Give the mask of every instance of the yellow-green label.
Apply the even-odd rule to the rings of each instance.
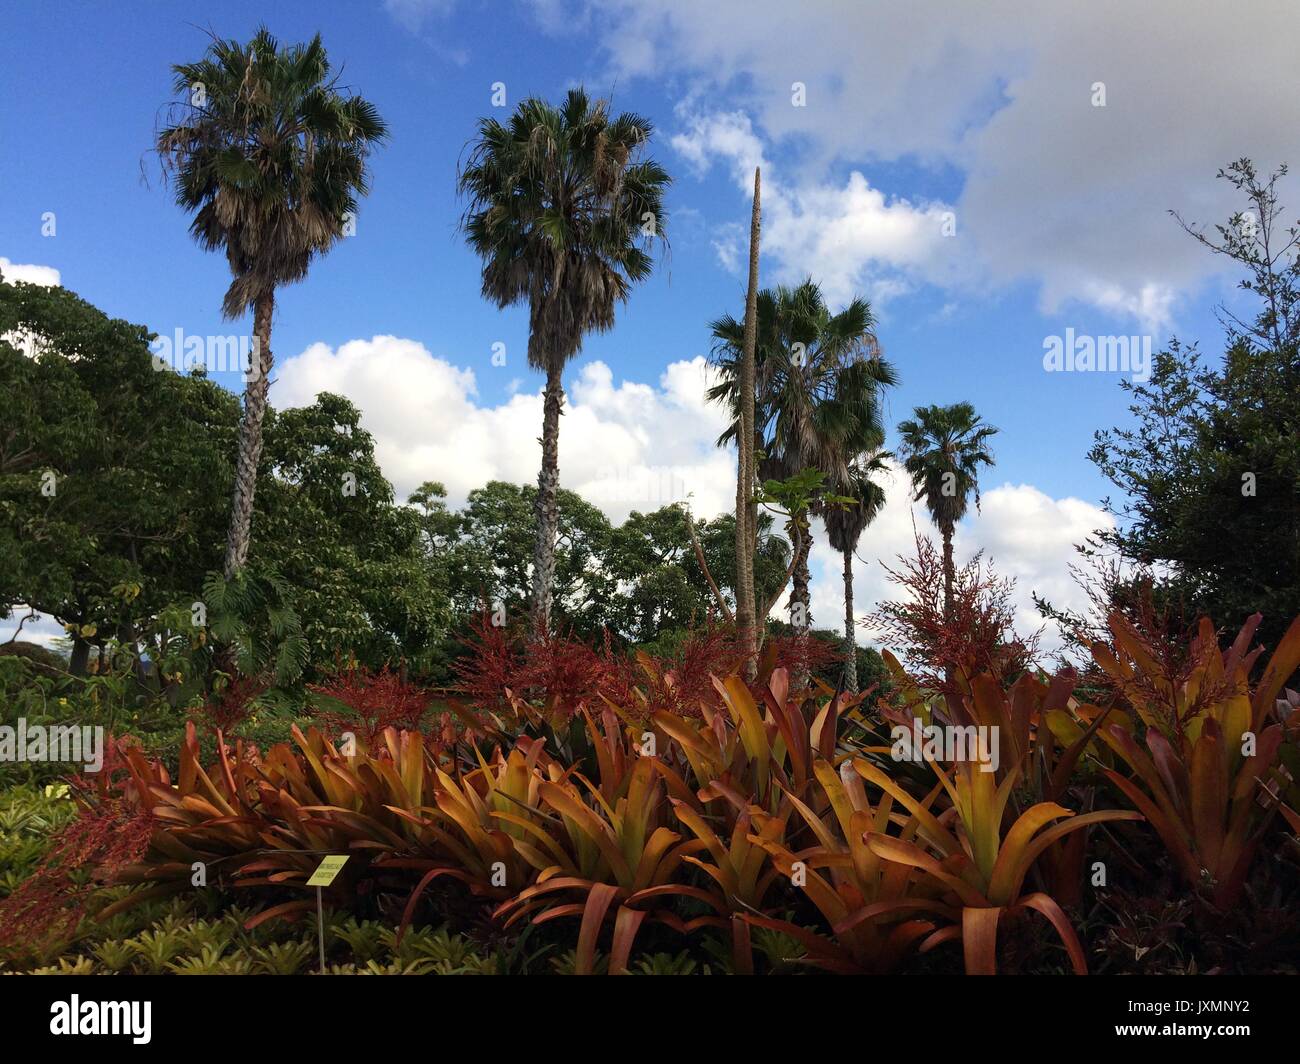
[[[348,856],[331,855],[324,858],[307,882],[307,886],[327,887],[332,883],[348,859]]]

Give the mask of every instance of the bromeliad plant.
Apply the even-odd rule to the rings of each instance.
[[[544,759],[544,743],[524,739],[506,756],[498,748],[490,764],[476,751],[481,766],[458,780],[438,768],[434,808],[423,807],[416,811],[394,809],[395,813],[414,824],[429,837],[434,856],[394,856],[381,862],[384,867],[414,869],[423,874],[407,902],[400,929],[403,934],[412,919],[421,896],[436,881],[444,876],[465,883],[472,894],[501,904],[535,879],[535,864],[544,863],[533,842],[547,815],[541,806],[540,786],[546,779],[539,765],[555,765],[553,759]],[[561,776],[557,765],[551,774]]]
[[[1262,649],[1249,647],[1262,616],[1252,615],[1225,653],[1210,622],[1203,618],[1187,659],[1172,666],[1167,655],[1118,613],[1109,618],[1114,645],[1094,644],[1093,654],[1132,717],[1104,728],[1099,734],[1131,771],[1131,778],[1108,768],[1105,775],[1153,825],[1186,883],[1197,888],[1208,881],[1215,905],[1227,909],[1239,898],[1256,852],[1278,809],[1276,776],[1283,737],[1283,724],[1272,721],[1279,692],[1300,663],[1300,617],[1294,621],[1274,651],[1253,691],[1248,677]]]
[[[835,755],[838,717],[861,702],[862,696],[838,693],[820,707],[809,724],[798,697],[791,695],[788,670],[777,667],[761,690],[761,700],[756,699],[738,673],[713,681],[728,713],[705,712],[700,721],[661,711],[651,717],[653,725],[675,741],[698,788],[709,788],[712,807],[734,822],[734,815],[752,802],[771,815],[777,814],[785,794],[803,795],[807,791],[817,755],[827,760]]]
[[[1110,757],[1097,735],[1111,709],[1078,702],[1073,696],[1078,676],[1068,668],[1051,677],[1024,672],[1007,687],[991,672],[968,677],[959,671],[940,709],[889,651],[883,653],[902,705],[884,709],[885,720],[910,728],[914,719],[922,725],[943,724],[964,728],[981,728],[997,745],[991,774],[998,783],[1014,772],[1019,774],[1019,793],[1013,792],[1008,804],[1008,817],[1019,815],[1022,801],[1064,803],[1071,791],[1079,791],[1077,771],[1085,754],[1109,764]],[[1038,871],[1050,894],[1062,904],[1077,904],[1081,898],[1084,854],[1088,832],[1073,832],[1055,841],[1041,856]],[[1091,802],[1091,789],[1085,789],[1084,800]]]
[[[701,869],[714,885],[706,900],[723,917],[729,920],[733,945],[732,963],[737,974],[753,974],[753,955],[748,914],[763,912],[769,891],[779,874],[779,869],[768,860],[767,847],[778,845],[783,838],[791,807],[785,802],[779,816],[767,816],[758,806],[750,805],[737,811],[729,834],[720,822],[716,829],[709,821],[709,814],[685,801],[673,797],[672,802],[676,819],[702,842],[710,860],[701,855],[683,854],[684,861]],[[701,788],[699,797],[702,802],[718,797],[731,801],[731,795],[714,793],[711,787]]]
[[[385,731],[374,753],[361,749],[345,757],[312,727],[305,734],[295,726],[292,733],[298,752],[285,743],[272,748],[263,760],[238,742],[233,751],[217,735],[217,762],[210,771],[201,766],[197,735],[191,722],[181,752],[179,774],[174,784],[163,766],[148,761],[136,748],[123,750],[130,778],[127,795],[151,813],[156,823],[147,857],[122,872],[122,881],[150,885],[105,909],[101,919],[148,899],[188,888],[197,863],[235,887],[301,888],[324,853],[356,854],[338,883],[340,892],[353,888],[375,857],[419,849],[431,843],[426,827],[395,812],[433,804],[434,796],[428,756],[420,733]],[[270,907],[248,921],[250,927],[267,919],[299,915],[314,906],[314,898],[301,897]]]
[[[679,833],[666,826],[668,808],[661,776],[653,758],[644,757],[632,764],[626,794],[609,803],[594,783],[574,774],[592,800],[590,805],[571,778],[539,783],[541,801],[554,813],[541,825],[529,822],[526,827],[536,845],[515,844],[538,871],[537,881],[494,912],[509,926],[527,917],[535,924],[567,916],[581,916],[576,955],[578,974],[590,974],[594,969],[599,934],[612,908],[615,922],[608,970],[614,974],[625,970],[637,932],[649,916],[685,933],[712,920],[708,916],[685,921],[668,908],[646,908],[663,897],[675,895],[711,902],[707,891],[678,882],[675,875],[685,856],[705,848],[700,840],[683,841]],[[523,820],[501,817],[524,827]]]
[[[865,778],[891,796],[916,816],[919,843],[874,832],[868,834],[869,849],[881,859],[919,870],[928,882],[944,891],[941,897],[923,907],[953,922],[932,935],[921,946],[926,950],[948,940],[962,940],[967,974],[996,974],[999,922],[1028,908],[1042,914],[1058,932],[1076,974],[1087,974],[1085,954],[1076,932],[1058,902],[1045,892],[1024,893],[1025,881],[1038,858],[1056,841],[1093,823],[1141,819],[1140,813],[1107,810],[1078,815],[1056,803],[1042,801],[1028,808],[1004,831],[1008,804],[1021,773],[1017,766],[999,782],[979,762],[964,761],[954,764],[951,774],[935,762],[930,763],[953,806],[950,814],[938,818],[879,768],[860,758],[853,765]]]
[[[907,842],[916,837],[922,822],[915,812],[909,817],[896,811],[894,797],[886,792],[873,807],[863,785],[861,762],[843,762],[838,772],[829,761],[818,759],[813,772],[828,812],[821,816],[796,796],[786,798],[815,836],[815,845],[796,851],[789,848],[774,827],[785,828],[785,820],[756,814],[758,832],[748,838],[770,854],[775,869],[804,891],[831,928],[834,940],[825,938],[790,920],[752,913],[742,914],[744,922],[790,935],[806,947],[806,961],[825,970],[840,973],[883,973],[893,970],[918,943],[936,930],[931,919],[914,917],[936,907],[935,892],[917,884],[908,866],[881,860],[866,844],[874,834]],[[926,813],[938,793],[938,786],[915,805]],[[887,835],[891,826],[897,827],[897,835]]]

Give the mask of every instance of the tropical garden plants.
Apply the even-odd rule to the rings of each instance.
[[[1219,908],[1229,908],[1238,900],[1257,849],[1280,809],[1296,816],[1279,802],[1279,789],[1286,781],[1279,771],[1279,753],[1284,739],[1283,725],[1276,720],[1276,700],[1287,678],[1300,666],[1300,620],[1292,624],[1274,650],[1253,689],[1248,678],[1261,650],[1250,645],[1261,618],[1257,615],[1248,620],[1226,651],[1220,648],[1216,632],[1206,620],[1177,664],[1119,614],[1111,617],[1112,645],[1096,645],[1094,657],[1115,687],[1128,715],[1102,729],[1099,735],[1129,768],[1131,776],[1106,768],[1106,777],[1153,825],[1186,883],[1195,888],[1207,883]]]

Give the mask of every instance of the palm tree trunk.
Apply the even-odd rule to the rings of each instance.
[[[796,563],[792,575],[792,589],[790,599],[790,608],[792,624],[795,629],[798,654],[800,664],[793,680],[794,688],[800,688],[808,684],[808,672],[804,665],[808,649],[809,633],[811,626],[810,601],[810,575],[808,562],[811,548],[811,527],[805,527],[800,538]]]
[[[955,571],[952,542],[954,530],[952,524],[946,522],[941,528],[943,544],[944,590],[943,617],[945,628],[953,623],[953,591]],[[949,662],[945,669],[945,682],[949,692],[953,691],[955,675],[954,663]]]
[[[845,666],[845,690],[851,693],[858,693],[858,681],[856,665],[856,649],[855,624],[853,604],[854,600],[852,558],[852,549],[844,549],[843,556],[844,600],[845,616],[845,649],[847,656]]]
[[[262,446],[262,426],[267,404],[270,371],[273,363],[270,344],[274,299],[274,290],[269,290],[257,298],[254,305],[254,335],[256,347],[246,386],[243,416],[241,423],[232,507],[223,570],[226,580],[232,577],[246,564],[251,538],[251,524],[258,468]]]
[[[539,475],[536,508],[537,523],[534,556],[532,598],[532,628],[534,639],[545,638],[549,632],[555,565],[555,547],[558,525],[558,434],[563,402],[562,369],[558,364],[549,367],[544,397],[544,414],[542,442],[542,465]]]
[[[756,167],[751,219],[749,269],[739,386],[740,393],[736,519],[736,618],[738,633],[745,658],[745,677],[751,680],[757,675],[757,657],[760,643],[758,626],[754,562],[756,543],[757,507],[752,500],[755,475],[754,440],[758,273],[761,222],[760,171]]]
[[[944,618],[945,624],[951,622],[955,571],[952,541],[954,530],[952,526],[947,524],[941,529],[943,542],[944,594]]]
[[[790,600],[792,623],[798,633],[804,634],[811,628],[810,605],[810,573],[808,563],[811,545],[811,538],[806,529],[800,541],[797,563],[792,574],[792,590]]]

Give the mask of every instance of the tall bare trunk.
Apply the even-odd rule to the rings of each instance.
[[[945,523],[941,529],[943,544],[944,590],[943,613],[945,628],[953,623],[953,593],[955,570],[952,541],[954,529],[951,523]],[[949,663],[945,670],[945,679],[949,692],[953,690],[955,675],[953,664]]]
[[[564,396],[563,392],[561,367],[557,365],[549,368],[544,396],[544,414],[542,442],[542,465],[539,475],[535,514],[537,523],[534,556],[532,598],[532,627],[534,638],[545,638],[549,632],[555,567],[555,547],[558,525],[558,434]]]
[[[794,688],[801,688],[807,685],[809,677],[808,670],[803,666],[807,659],[811,625],[810,600],[810,582],[809,559],[811,547],[811,527],[805,527],[800,535],[798,552],[792,575],[792,587],[790,599],[791,622],[795,630],[799,664],[798,670],[793,678]]]
[[[756,167],[751,222],[749,270],[739,382],[739,415],[736,520],[736,618],[739,635],[746,658],[745,674],[750,680],[756,675],[759,640],[754,565],[756,546],[757,507],[753,501],[755,474],[754,443],[758,273],[761,219],[760,172]]]
[[[254,335],[256,343],[246,385],[230,521],[223,570],[226,580],[232,577],[246,564],[251,538],[251,525],[257,475],[262,445],[262,425],[266,410],[272,359],[270,343],[275,292],[268,291],[257,298],[254,307]]]
[[[944,589],[944,600],[943,607],[945,623],[950,623],[952,618],[953,595],[955,571],[952,541],[954,530],[951,525],[946,525],[941,529],[943,544]]]
[[[856,641],[855,632],[853,574],[852,563],[853,551],[847,547],[843,553],[844,604],[845,616],[845,651],[847,655],[845,666],[845,689],[852,694],[858,692],[858,682],[856,662]]]

